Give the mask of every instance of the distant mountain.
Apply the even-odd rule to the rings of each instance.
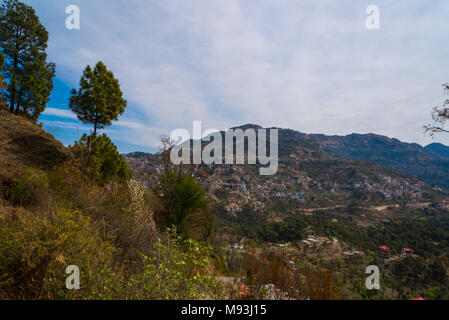
[[[440,143],[433,143],[426,146],[425,149],[430,151],[444,158],[448,158],[449,160],[449,147],[444,145]]]
[[[446,196],[445,191],[433,188],[418,178],[396,169],[402,159],[408,159],[402,169],[409,169],[413,164],[416,170],[421,169],[422,163],[435,162],[437,157],[434,153],[414,144],[404,144],[398,140],[374,135],[352,135],[348,137],[330,137],[323,135],[309,135],[290,129],[278,129],[278,172],[272,176],[260,176],[259,165],[211,165],[201,164],[192,169],[212,198],[223,199],[240,206],[246,201],[256,206],[264,203],[269,206],[282,206],[282,212],[287,213],[292,208],[311,208],[355,205],[364,206],[392,204],[396,201],[408,202],[418,200],[430,202]],[[136,152],[126,155],[127,162],[138,177],[151,172],[158,172],[162,169],[156,155]],[[245,129],[260,129],[255,125],[246,125],[236,128]],[[435,168],[431,167],[428,171],[435,172]],[[246,193],[250,189],[251,197]],[[209,142],[202,142],[204,147]],[[223,139],[226,134],[221,131]],[[382,165],[387,162],[390,166]]]
[[[280,168],[287,167],[305,170],[310,169],[312,161],[324,172],[329,171],[331,167],[335,168],[350,167],[356,167],[358,172],[362,172],[364,167],[380,171],[384,170],[380,167],[376,169],[369,164],[370,162],[406,175],[417,178],[425,182],[449,189],[449,147],[435,142],[425,147],[415,143],[405,143],[397,139],[375,134],[352,134],[344,136],[329,136],[322,134],[306,134],[295,130],[278,128],[279,132],[279,146]],[[261,127],[255,124],[246,124],[233,128],[248,129],[260,129]],[[131,157],[135,159],[145,155],[141,153],[136,153]],[[357,161],[361,160],[365,163],[343,162],[347,160]]]
[[[392,156],[391,147],[387,142],[388,138],[374,135],[353,135],[353,139],[361,141],[346,141],[345,137],[305,134],[292,129],[278,128],[278,136],[279,166],[277,176],[290,176],[299,173],[306,173],[311,177],[319,181],[348,184],[366,181],[371,182],[377,181],[380,175],[403,179],[409,179],[410,183],[419,182],[417,176],[407,174],[405,169],[400,171],[393,165],[406,157],[411,158],[411,154],[416,153],[413,157],[419,162],[434,161],[436,156],[418,145],[403,144],[398,139],[389,139],[399,151],[394,155],[394,161],[389,165],[385,165]],[[156,164],[155,155],[139,152],[135,152],[126,155],[129,164],[135,170],[144,167],[151,167]],[[233,129],[259,129],[263,127],[253,124],[244,124],[246,125],[233,127]],[[220,131],[222,135],[224,139],[224,131]],[[203,146],[209,143],[203,142]]]
[[[260,126],[255,124],[246,124],[244,125],[239,126],[230,128],[233,129],[241,129],[243,130],[252,129],[256,130],[264,128]]]
[[[374,162],[393,169],[406,173],[407,175],[417,177],[426,182],[444,187],[449,189],[449,147],[439,144],[432,144],[426,147],[423,147],[415,143],[406,143],[396,139],[374,134],[352,134],[344,136],[328,136],[321,134],[310,134],[309,137],[320,145],[327,152],[341,158],[362,160]]]

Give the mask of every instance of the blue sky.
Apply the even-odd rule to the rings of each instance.
[[[47,129],[65,144],[70,144],[90,128],[78,122],[68,108],[70,88],[75,88],[86,65],[102,60],[119,80],[128,105],[124,115],[104,132],[112,137],[121,152],[157,150],[159,136],[177,128],[191,129],[193,120],[201,120],[204,128],[222,129],[247,123],[290,128],[309,133],[342,134],[371,132],[425,145],[433,140],[423,133],[422,126],[430,121],[431,108],[440,104],[445,97],[441,85],[449,80],[449,2],[445,0],[426,1],[422,0],[395,1],[307,0],[225,0],[166,0],[162,1],[134,0],[72,0],[24,1],[33,6],[50,34],[48,51],[50,60],[56,63],[57,75],[51,99],[41,119]],[[81,30],[67,30],[65,8],[72,4],[80,6]],[[380,30],[366,30],[366,7],[373,4],[380,8]],[[433,141],[449,144],[449,136],[436,136]]]

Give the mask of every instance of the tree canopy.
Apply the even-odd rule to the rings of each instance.
[[[80,80],[80,86],[78,90],[73,89],[71,93],[70,104],[71,110],[77,114],[79,120],[87,124],[93,124],[94,128],[93,134],[96,135],[97,129],[101,129],[106,126],[111,125],[112,121],[117,120],[119,115],[123,114],[127,103],[122,97],[122,92],[120,88],[119,81],[115,78],[113,73],[107,69],[105,65],[100,60],[93,69],[89,66],[86,67]]]
[[[5,57],[5,64],[2,74],[6,81],[7,86],[3,93],[4,97],[9,103],[9,108],[11,112],[17,112],[22,111],[29,115],[35,120],[44,109],[49,99],[48,98],[53,87],[53,78],[55,74],[55,63],[47,63],[47,56],[45,51],[47,47],[48,33],[44,26],[41,24],[33,8],[17,0],[7,0],[0,6],[0,46]]]
[[[122,155],[118,152],[117,148],[106,134],[98,136],[84,134],[79,141],[76,142],[72,149],[77,157],[81,162],[81,167],[85,173],[98,181],[103,182],[119,179],[126,179],[130,178],[132,173]]]

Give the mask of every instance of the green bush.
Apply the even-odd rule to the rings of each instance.
[[[47,176],[44,172],[30,168],[25,168],[15,180],[4,183],[2,190],[3,189],[4,198],[9,201],[12,205],[28,207],[33,205],[37,205],[48,200],[48,183]]]
[[[77,207],[82,207],[82,204],[86,202],[86,199],[92,187],[88,182],[85,176],[81,172],[78,167],[71,163],[65,163],[55,167],[47,173],[49,186],[58,202],[66,207],[71,207],[73,204]]]
[[[179,233],[187,236],[190,229],[190,236],[197,235],[197,239],[205,240],[209,236],[212,231],[213,219],[209,209],[209,200],[202,186],[193,178],[191,174],[182,172],[179,168],[166,170],[158,178],[158,183],[154,192],[160,203],[160,207],[158,213],[165,221],[167,227],[175,226]]]
[[[210,264],[211,247],[200,243],[191,239],[186,240],[178,237],[163,239],[159,238],[154,246],[155,253],[150,257],[142,255],[144,266],[143,270],[130,278],[128,285],[130,291],[128,296],[133,299],[160,299],[164,300],[183,299],[224,299],[226,294],[223,285],[217,282],[214,277],[209,275],[205,272],[205,268]]]
[[[107,182],[119,179],[128,179],[131,177],[132,173],[122,155],[118,152],[117,148],[107,135],[105,134],[98,136],[89,135],[84,134],[79,141],[78,140],[72,148],[72,150],[75,156],[80,162],[82,171],[88,176],[93,178],[100,182]]]
[[[17,207],[1,215],[0,220],[0,299],[30,299],[111,298],[115,297],[120,286],[119,278],[111,268],[113,255],[116,251],[110,242],[102,239],[99,232],[89,218],[76,211],[62,210],[53,214],[39,215]],[[66,277],[65,270],[68,265],[75,265],[80,268],[81,290],[68,290],[65,286]]]

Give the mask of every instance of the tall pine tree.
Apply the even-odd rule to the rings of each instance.
[[[71,110],[77,114],[79,120],[87,124],[92,124],[94,127],[93,135],[96,137],[97,129],[101,129],[108,125],[111,125],[113,121],[117,120],[119,115],[123,114],[127,103],[122,97],[122,92],[120,88],[119,82],[114,76],[112,72],[108,70],[100,60],[93,69],[89,66],[86,67],[80,80],[80,87],[77,92],[74,88],[71,93],[70,106]]]
[[[8,87],[3,91],[5,99],[9,102],[9,108],[11,112],[18,112],[21,110],[30,114],[33,119],[37,119],[39,115],[45,108],[48,98],[53,87],[53,78],[55,74],[55,64],[46,62],[47,56],[45,52],[47,47],[48,33],[42,25],[37,17],[33,8],[17,0],[7,0],[0,6],[0,46],[5,57],[5,66],[2,74],[6,81]]]
[[[47,63],[44,59],[40,59],[26,66],[25,71],[25,77],[21,81],[22,85],[19,92],[17,104],[23,111],[30,115],[32,120],[36,121],[40,113],[44,111],[46,105],[49,100],[49,96],[53,87],[53,78],[55,74],[55,63]],[[23,88],[27,88],[24,91]]]

